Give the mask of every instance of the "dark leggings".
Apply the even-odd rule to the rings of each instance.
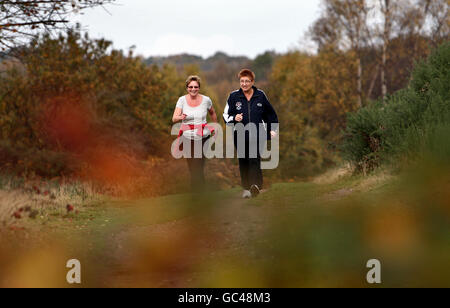
[[[249,141],[248,136],[246,136],[245,145],[245,155],[241,155],[244,157],[238,159],[241,179],[241,185],[244,190],[250,190],[252,185],[257,185],[259,189],[262,189],[263,183],[263,176],[261,168],[261,158],[260,154],[262,147],[266,141],[261,140],[257,140],[257,144],[258,146],[256,150],[257,154],[255,158],[251,158],[250,151],[250,147],[252,143]],[[236,149],[238,144],[237,140],[238,136],[236,132],[234,135],[234,142]]]
[[[261,158],[239,158],[239,166],[241,178],[241,184],[244,190],[250,190],[250,187],[255,184],[261,189],[263,184],[263,177],[261,167]]]
[[[184,138],[183,144],[190,144],[191,153],[191,158],[186,158],[186,159],[190,173],[191,181],[191,188],[193,192],[197,192],[201,191],[204,186],[205,182],[204,172],[205,158],[203,151],[202,152],[201,158],[194,158],[194,149],[197,143],[197,147],[201,143],[202,148],[209,138],[208,137],[201,140],[192,140]]]

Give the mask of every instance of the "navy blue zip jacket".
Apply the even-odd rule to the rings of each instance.
[[[244,119],[240,122],[245,125],[251,122],[256,124],[259,134],[259,123],[266,123],[267,138],[270,139],[270,131],[276,129],[272,129],[271,124],[278,123],[278,118],[276,113],[263,91],[258,89],[254,85],[253,87],[254,93],[250,101],[247,100],[242,89],[237,90],[231,93],[227,101],[223,115],[225,123],[230,124],[240,123],[236,121],[235,120],[236,115],[242,113]]]

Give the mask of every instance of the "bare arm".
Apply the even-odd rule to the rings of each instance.
[[[210,117],[212,121],[213,122],[217,123],[217,116],[215,111],[213,107],[212,106],[209,110]]]
[[[186,115],[183,115],[182,113],[182,109],[180,108],[175,108],[175,110],[172,118],[172,122],[175,123],[176,123],[185,119]]]

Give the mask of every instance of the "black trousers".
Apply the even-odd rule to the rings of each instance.
[[[250,187],[255,184],[261,189],[263,185],[263,177],[261,167],[261,161],[260,157],[256,158],[239,158],[239,166],[241,178],[241,184],[244,190],[250,190]]]
[[[203,188],[205,184],[204,169],[205,161],[206,159],[202,149],[201,158],[194,158],[194,150],[196,146],[200,148],[200,143],[203,150],[204,144],[208,141],[209,137],[204,138],[201,140],[193,140],[183,137],[183,145],[189,145],[191,153],[190,158],[186,158],[190,174],[191,184],[191,190],[194,192],[200,192]]]
[[[250,136],[246,131],[245,140],[245,153],[243,158],[238,158],[241,180],[241,185],[244,190],[250,190],[252,185],[257,185],[261,190],[263,185],[263,176],[261,168],[261,157],[260,155],[262,148],[265,144],[266,140],[260,140],[259,137],[256,141],[257,150],[256,148],[256,158],[250,158],[250,145],[254,144],[250,141]],[[238,136],[235,131],[234,138],[234,143],[236,150],[238,143]]]

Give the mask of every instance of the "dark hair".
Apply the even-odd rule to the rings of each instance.
[[[238,77],[240,80],[243,77],[248,77],[253,81],[255,80],[255,76],[254,72],[250,71],[252,70],[247,69],[243,69],[239,72]]]

